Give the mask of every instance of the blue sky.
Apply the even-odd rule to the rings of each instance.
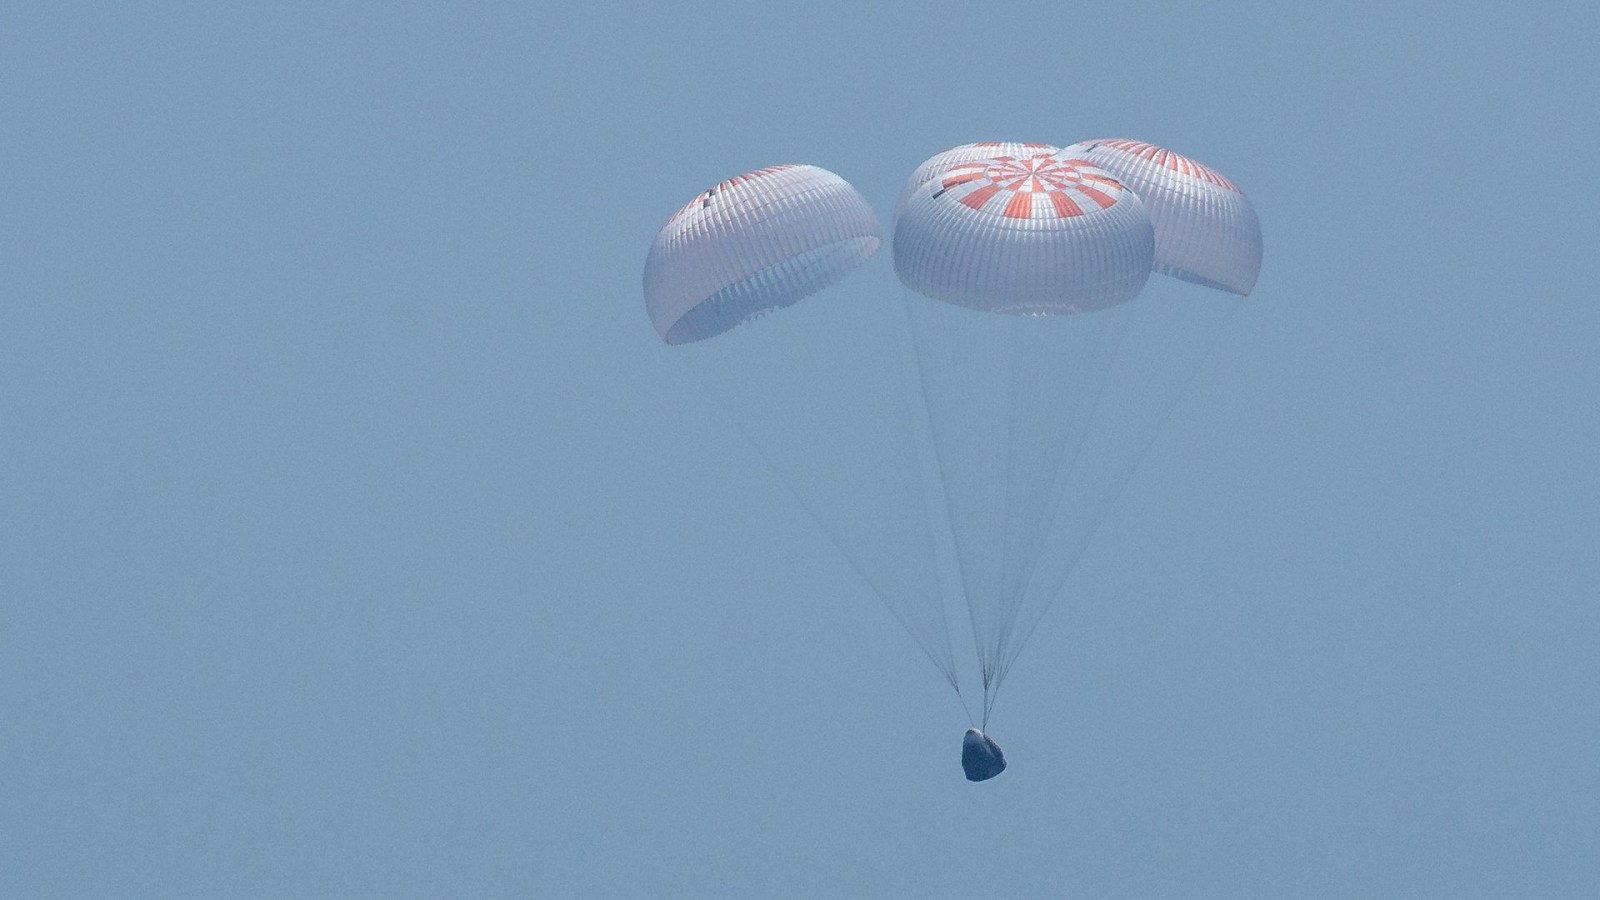
[[[1590,9],[1578,4],[1174,4],[587,5],[19,4],[0,12],[0,650],[2,894],[58,897],[661,896],[1590,897],[1600,893],[1599,565],[1594,270],[1599,85]],[[1067,141],[1106,136],[1146,138],[1218,167],[1250,194],[1266,233],[1263,275],[1007,683],[995,729],[1013,767],[983,786],[962,781],[957,763],[964,718],[942,681],[644,318],[639,273],[656,228],[707,185],[760,166],[807,161],[850,179],[887,221],[904,176],[935,150],[976,139]],[[885,253],[827,296],[869,302],[895,287]]]

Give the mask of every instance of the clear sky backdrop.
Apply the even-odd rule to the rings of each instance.
[[[15,3],[0,10],[0,889],[5,897],[1482,897],[1600,896],[1600,511],[1596,267],[1600,82],[1592,6],[1574,3],[680,3],[664,4]],[[995,727],[1013,767],[993,783],[968,785],[955,764],[964,717],[938,676],[646,322],[639,277],[652,235],[672,211],[715,181],[767,164],[813,162],[854,182],[887,221],[905,174],[939,148],[982,139],[1066,142],[1109,135],[1150,139],[1220,168],[1252,197],[1267,236],[1261,281],[1007,683]],[[894,281],[883,253],[830,296],[868,301]]]

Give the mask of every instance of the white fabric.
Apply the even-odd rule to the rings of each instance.
[[[1004,156],[1023,158],[1039,154],[1055,153],[1060,148],[1044,143],[1002,142],[990,141],[965,144],[947,149],[927,159],[916,168],[908,179],[898,199],[895,214],[897,220],[918,187],[937,175],[941,175],[952,167],[958,164]]]
[[[763,169],[733,178],[703,192],[678,212],[659,230],[644,267],[644,290],[647,312],[658,333],[669,344],[686,343],[714,336],[773,309],[785,307],[839,280],[871,256],[881,246],[881,228],[871,208],[855,189],[837,175],[810,165],[785,165]]]
[[[1155,272],[1243,295],[1249,295],[1257,279],[1262,259],[1262,235],[1254,207],[1236,185],[1215,170],[1160,147],[1128,139],[1102,139],[1075,143],[1064,152],[1087,160],[1114,175],[1140,197],[1148,211],[1155,233]]]
[[[1058,151],[1021,159],[1007,156],[961,163],[929,176],[912,193],[896,223],[893,248],[897,274],[906,286],[924,295],[956,305],[1009,314],[1065,314],[1109,307],[1132,299],[1145,285],[1153,265],[1154,241],[1152,225],[1140,199],[1105,172],[1087,164],[1071,162]]]

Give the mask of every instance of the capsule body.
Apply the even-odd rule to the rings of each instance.
[[[967,780],[975,782],[987,780],[1001,773],[1005,769],[1006,764],[1002,750],[995,742],[978,729],[970,727],[964,735],[962,757],[962,766]]]

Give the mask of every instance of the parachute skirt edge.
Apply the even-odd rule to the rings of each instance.
[[[861,236],[830,243],[766,268],[715,292],[687,311],[669,327],[663,338],[668,345],[686,344],[712,337],[773,311],[788,307],[838,281],[873,255],[881,247],[881,240],[874,236]]]

